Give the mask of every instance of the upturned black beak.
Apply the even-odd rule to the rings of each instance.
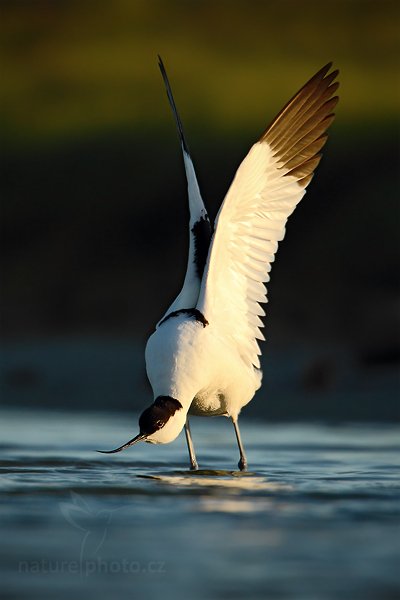
[[[116,453],[121,451],[135,444],[140,441],[144,440],[147,438],[147,434],[144,434],[140,433],[132,439],[123,445],[113,450],[107,451],[103,451],[99,450],[96,452],[105,453]]]

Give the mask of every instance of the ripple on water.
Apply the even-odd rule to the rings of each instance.
[[[77,599],[95,595],[98,600],[114,597],[147,597],[181,598],[183,581],[194,599],[235,597],[306,599],[317,598],[364,600],[385,597],[400,597],[398,528],[400,523],[399,447],[400,429],[394,426],[332,427],[313,425],[269,425],[243,421],[242,430],[252,471],[242,473],[232,469],[237,463],[237,451],[230,427],[215,421],[193,421],[192,430],[202,470],[188,471],[184,439],[164,447],[138,445],[121,455],[101,457],[95,453],[100,441],[111,446],[116,440],[128,439],[130,423],[118,416],[70,414],[64,421],[61,415],[27,413],[26,417],[1,415],[5,432],[0,467],[0,521],[1,535],[0,558],[5,567],[2,585],[10,597],[59,598],[64,588]],[[36,568],[23,573],[18,570],[21,559]],[[163,565],[163,572],[157,575],[148,567],[156,562]],[[62,564],[77,566],[77,573],[63,571]],[[123,572],[123,564],[134,565],[136,573]],[[45,570],[51,560],[54,573]]]

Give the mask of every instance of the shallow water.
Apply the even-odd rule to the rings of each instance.
[[[400,453],[400,427],[387,425],[282,425],[242,420],[241,427],[251,471],[243,474],[236,470],[238,455],[232,426],[226,419],[192,419],[192,431],[201,470],[195,473],[188,471],[184,435],[168,446],[137,445],[118,455],[99,455],[94,450],[113,448],[136,434],[136,415],[87,413],[37,412],[4,410],[0,412],[1,442],[1,538],[2,590],[4,598],[155,598],[206,598],[380,599],[400,598]]]

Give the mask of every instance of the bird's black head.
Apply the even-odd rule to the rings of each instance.
[[[144,410],[139,419],[139,423],[140,433],[132,439],[120,447],[110,451],[98,451],[104,453],[116,453],[140,441],[147,441],[151,443],[168,443],[177,437],[183,427],[186,416],[181,403],[177,400],[169,396],[158,396],[151,406]],[[156,434],[162,430],[159,436]]]
[[[151,406],[144,410],[139,419],[140,433],[148,436],[163,428],[170,418],[175,414],[177,410],[181,410],[183,408],[181,403],[177,400],[169,396],[158,396]]]

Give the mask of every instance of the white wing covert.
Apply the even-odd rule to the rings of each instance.
[[[284,238],[286,221],[305,193],[306,188],[321,157],[319,153],[327,138],[325,134],[334,117],[332,111],[338,100],[334,94],[339,84],[333,82],[339,71],[327,74],[331,67],[330,62],[304,85],[301,89],[286,105],[252,148],[239,167],[217,216],[214,233],[204,273],[197,307],[210,323],[215,322],[230,342],[235,344],[245,363],[260,368],[258,340],[263,340],[261,316],[266,315],[260,304],[267,303],[265,282],[269,281],[269,274],[279,242]]]

